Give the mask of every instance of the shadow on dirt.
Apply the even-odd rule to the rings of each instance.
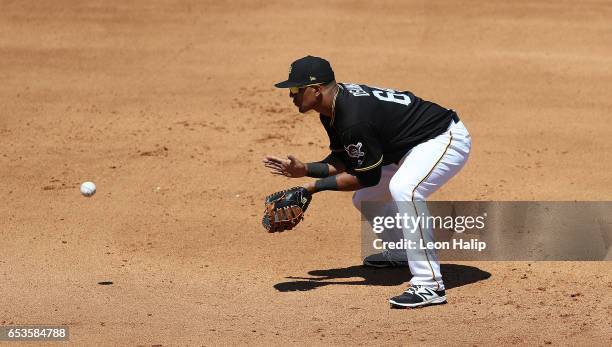
[[[274,288],[280,292],[299,291],[306,291],[329,285],[362,285],[385,286],[394,286],[407,283],[412,276],[408,268],[379,269],[361,266],[351,266],[351,267],[309,271],[308,274],[316,277],[297,277],[291,276],[287,279],[294,279],[294,281],[283,282],[275,284]],[[488,272],[484,271],[472,266],[453,264],[441,264],[441,269],[446,289],[450,289],[473,283],[487,279],[492,275]],[[338,280],[341,279],[358,278],[359,276],[364,280]]]

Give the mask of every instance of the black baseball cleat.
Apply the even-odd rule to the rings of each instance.
[[[438,291],[418,285],[407,288],[405,292],[398,296],[394,297],[389,300],[392,308],[412,308],[430,305],[441,304],[446,303],[445,290]]]
[[[379,268],[404,267],[409,266],[408,261],[404,260],[397,260],[392,257],[391,253],[382,251],[382,253],[374,254],[366,257],[363,261],[363,266]]]

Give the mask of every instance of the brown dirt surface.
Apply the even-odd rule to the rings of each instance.
[[[360,266],[359,214],[351,205],[350,193],[318,194],[299,229],[278,235],[265,233],[260,224],[264,195],[302,182],[270,175],[260,163],[264,154],[294,154],[308,162],[326,156],[327,138],[315,115],[298,116],[286,93],[271,86],[286,77],[289,62],[310,53],[330,59],[339,80],[406,89],[457,110],[473,136],[473,152],[466,168],[434,196],[441,200],[609,200],[612,195],[611,155],[612,3],[608,1],[336,1],[332,2],[238,1],[229,4],[213,1],[0,1],[0,196],[0,288],[0,324],[67,324],[71,330],[70,344],[83,345],[342,344],[476,345],[610,345],[612,333],[611,267],[609,262],[480,262],[443,264],[449,304],[415,310],[389,310],[387,299],[403,291],[411,276],[407,270],[369,270]],[[90,180],[97,184],[98,192],[92,199],[79,195],[79,183]]]

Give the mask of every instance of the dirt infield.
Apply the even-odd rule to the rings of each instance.
[[[456,109],[473,136],[473,151],[467,167],[434,197],[440,200],[609,200],[612,195],[611,155],[612,3],[604,1],[349,1],[325,2],[243,1],[224,4],[213,1],[4,1],[0,1],[0,194],[5,203],[0,206],[0,324],[69,324],[72,345],[87,345],[338,344],[494,345],[501,344],[608,345],[612,344],[611,262],[490,262],[442,264],[449,304],[415,310],[390,310],[386,299],[401,292],[411,277],[407,270],[370,270],[360,266],[359,217],[347,193],[318,194],[298,230],[278,235],[265,234],[260,224],[264,195],[301,182],[270,176],[260,163],[263,154],[293,154],[309,162],[327,155],[327,138],[315,114],[299,116],[285,93],[271,86],[286,77],[289,62],[310,53],[331,60],[338,80],[409,89],[419,96]],[[90,199],[79,195],[78,184],[89,179],[98,185],[98,193]]]

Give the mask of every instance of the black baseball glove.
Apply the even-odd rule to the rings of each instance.
[[[267,231],[271,233],[276,232],[282,232],[286,230],[290,230],[298,224],[303,218],[305,212],[313,196],[304,187],[294,187],[292,188],[274,193],[266,197],[264,202],[265,208],[262,224]]]

